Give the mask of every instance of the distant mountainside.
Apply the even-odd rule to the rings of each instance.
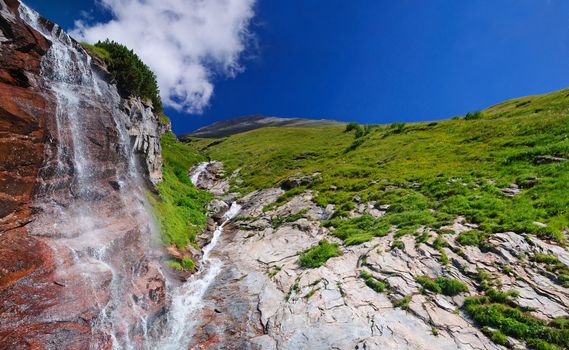
[[[286,127],[309,127],[333,125],[339,125],[345,123],[331,120],[319,119],[289,118],[271,117],[258,115],[246,116],[217,122],[199,129],[188,134],[182,135],[182,139],[190,137],[209,138],[223,137],[265,127],[277,126]]]

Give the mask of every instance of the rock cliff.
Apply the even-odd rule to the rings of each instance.
[[[122,99],[103,68],[95,64],[82,48],[57,25],[41,17],[16,0],[0,0],[0,349],[56,349],[111,348],[112,345],[142,344],[157,316],[163,312],[166,301],[165,280],[154,256],[157,250],[149,245],[153,232],[152,221],[145,208],[144,187],[161,181],[160,131],[164,129],[150,107],[135,98]]]

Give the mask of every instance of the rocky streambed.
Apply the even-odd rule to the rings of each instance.
[[[224,264],[218,276],[205,293],[200,317],[192,338],[191,349],[506,349],[488,338],[463,309],[465,297],[480,295],[480,280],[475,276],[483,276],[503,290],[516,290],[516,302],[528,308],[529,313],[544,320],[550,320],[568,315],[569,297],[568,289],[554,282],[545,265],[528,258],[537,254],[553,254],[564,264],[569,264],[569,253],[561,247],[509,232],[493,235],[490,241],[491,249],[460,245],[456,240],[459,234],[475,227],[459,217],[446,230],[444,247],[436,244],[436,234],[427,232],[426,239],[421,242],[411,235],[395,238],[393,233],[356,246],[341,247],[342,255],[329,259],[322,267],[311,269],[300,268],[299,254],[323,239],[340,243],[322,224],[335,208],[320,208],[313,201],[313,193],[307,191],[278,206],[270,206],[285,192],[280,187],[252,192],[237,199],[242,206],[240,214],[226,228],[214,253]],[[214,161],[204,168],[197,180],[198,187],[212,191],[219,197],[210,208],[215,218],[228,208],[225,201],[232,201],[236,195],[226,194],[229,187],[227,180],[222,180],[222,165]],[[424,275],[434,278],[444,276],[463,282],[469,291],[452,297],[423,290],[416,278]],[[358,203],[352,214],[380,216],[385,213],[373,203]],[[361,271],[386,284],[386,291],[377,292],[366,284]],[[525,343],[509,338],[512,348],[525,349]],[[286,181],[286,188],[294,186],[295,181]],[[393,247],[395,239],[404,244]],[[210,234],[206,232],[201,238],[206,240]]]

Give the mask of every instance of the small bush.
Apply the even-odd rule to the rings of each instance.
[[[351,122],[346,125],[345,132],[349,132],[355,130],[361,129],[361,126],[356,122]]]
[[[427,276],[423,275],[416,278],[416,280],[423,288],[425,290],[431,291],[439,295],[442,291],[441,287],[432,279]]]
[[[508,347],[509,345],[508,337],[498,330],[491,330],[491,329],[487,327],[482,327],[482,332],[486,335],[495,343],[504,346]]]
[[[333,257],[339,256],[342,254],[337,243],[330,243],[326,240],[321,240],[318,244],[305,251],[300,255],[299,259],[299,263],[301,267],[306,268],[316,268],[324,265],[327,260]]]
[[[481,119],[482,117],[482,113],[479,111],[475,111],[477,112],[469,112],[465,115],[464,119],[467,120],[472,120]]]
[[[389,127],[394,134],[398,134],[402,133],[405,129],[406,127],[406,123],[400,122],[394,122]]]
[[[119,91],[124,97],[135,96],[152,101],[155,112],[162,113],[162,105],[159,90],[155,75],[145,63],[132,51],[125,46],[113,41],[107,40],[100,41],[93,45],[84,46],[90,53],[94,53],[106,63],[109,71],[117,81],[117,87]]]
[[[510,336],[519,340],[526,341],[529,348],[533,349],[556,350],[567,348],[569,345],[569,332],[566,330],[552,327],[543,320],[524,312],[518,307],[514,305],[507,305],[499,303],[493,303],[488,296],[466,298],[464,304],[466,310],[475,322],[484,327],[491,327],[504,334]],[[496,340],[500,341],[502,337],[498,336]]]

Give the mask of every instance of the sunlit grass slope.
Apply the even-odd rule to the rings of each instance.
[[[186,145],[177,141],[173,134],[164,134],[161,139],[163,162],[163,173],[164,181],[157,185],[159,199],[152,195],[149,196],[160,224],[163,243],[168,245],[173,244],[181,248],[190,243],[194,243],[198,232],[206,225],[205,205],[211,198],[210,194],[195,188],[188,177],[188,172],[191,167],[205,160],[205,158]]]
[[[569,89],[548,94],[518,98],[489,108],[479,113],[471,113],[465,118],[423,123],[358,126],[347,132],[345,126],[302,128],[266,128],[218,139],[196,139],[190,142],[191,147],[225,163],[228,174],[239,167],[243,182],[235,189],[244,193],[256,189],[277,186],[283,179],[300,174],[322,173],[317,180],[305,187],[294,189],[288,196],[305,189],[314,190],[319,205],[336,204],[338,210],[328,225],[337,227],[336,234],[348,244],[357,244],[386,233],[391,224],[397,226],[400,234],[413,233],[420,225],[436,230],[461,215],[487,233],[510,231],[533,234],[562,243],[566,242],[564,232],[569,224],[569,163],[552,157],[569,157]],[[390,204],[387,215],[378,219],[367,217],[349,220],[347,214],[357,202],[377,201],[376,206]],[[521,191],[511,198],[503,190],[514,183]]]

